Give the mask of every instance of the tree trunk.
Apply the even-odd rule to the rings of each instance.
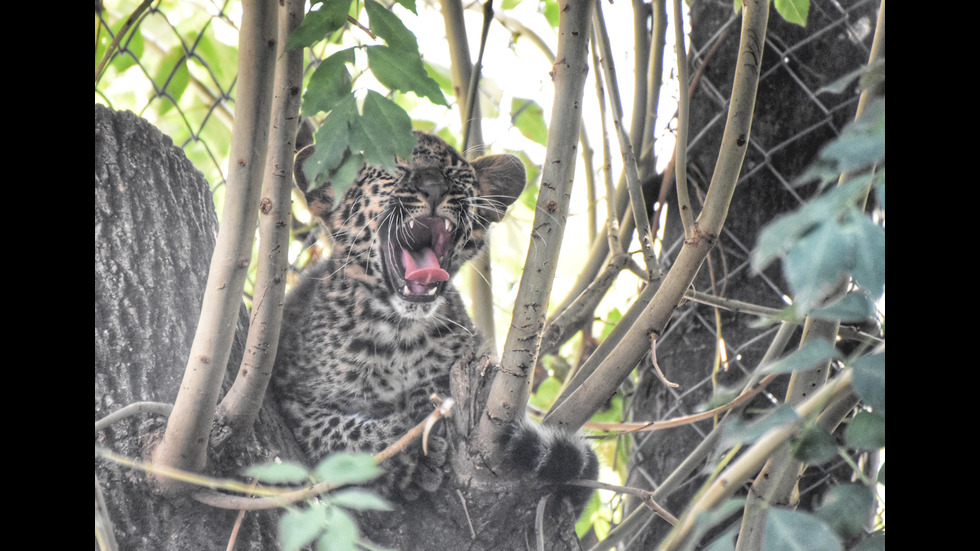
[[[117,112],[95,105],[95,420],[136,401],[174,403],[197,322],[217,226],[211,194],[206,181],[173,143],[150,124],[129,112]],[[102,489],[119,550],[179,550],[226,549],[238,512],[210,508],[187,498],[166,500],[152,493],[142,472],[97,458],[95,475]],[[221,455],[209,457],[209,475],[236,476],[243,466],[268,461],[296,445],[284,436],[277,414],[266,406],[255,425],[255,434],[245,443],[231,444]],[[159,415],[141,414],[117,422],[96,434],[96,445],[137,460],[167,420]],[[235,549],[277,549],[277,511],[245,514]],[[233,368],[226,379],[226,389],[240,361],[247,318],[244,306],[239,321],[239,336],[230,363]]]
[[[186,364],[201,303],[217,226],[210,190],[201,175],[168,138],[145,121],[128,112],[120,113],[95,105],[96,167],[95,420],[132,403],[146,401],[173,403]],[[397,503],[396,511],[360,517],[362,530],[371,541],[406,551],[436,549],[509,550],[535,546],[535,509],[541,495],[527,482],[487,472],[480,459],[465,452],[475,421],[486,400],[486,384],[495,372],[489,365],[462,360],[454,370],[454,394],[458,402],[453,421],[442,421],[456,445],[450,458],[456,475],[437,492],[408,503]],[[238,512],[211,508],[188,498],[166,499],[154,494],[141,472],[104,459],[96,459],[96,476],[120,550],[199,550],[226,549]],[[303,456],[280,419],[275,404],[265,403],[247,443],[229,443],[220,453],[210,452],[207,475],[239,478],[244,467],[278,458],[302,460]],[[161,436],[166,418],[146,413],[120,420],[96,434],[97,446],[131,458],[142,458],[150,443]],[[236,551],[278,549],[278,510],[247,513],[237,536]],[[545,523],[545,550],[579,550],[574,531],[575,516],[551,500]],[[228,390],[241,359],[247,318],[243,308],[223,390]]]
[[[773,308],[784,308],[780,292],[788,294],[777,262],[759,276],[748,267],[748,256],[762,227],[781,213],[793,210],[816,191],[813,186],[791,189],[787,184],[813,160],[819,148],[853,118],[857,96],[812,93],[865,63],[873,31],[855,43],[842,21],[844,15],[828,2],[812,2],[807,29],[787,22],[774,12],[770,16],[751,140],[723,234],[695,281],[695,289],[727,297]],[[719,336],[724,337],[731,366],[716,377],[721,387],[736,383],[758,364],[772,337],[757,338],[766,330],[752,327],[753,317],[720,311],[720,336],[712,307],[691,303],[678,309],[663,336],[657,342],[657,360],[667,379],[681,386],[668,390],[646,361],[634,399],[633,417],[637,420],[660,420],[692,413],[712,395],[711,374]],[[688,176],[693,206],[703,194],[717,158],[725,117],[714,118],[728,108],[719,99],[730,97],[740,25],[736,19],[708,65],[691,102],[689,136],[696,137],[688,152]],[[647,488],[652,480],[658,486],[690,453],[712,428],[711,420],[695,425],[650,433],[639,438],[628,484]],[[732,17],[731,4],[700,2],[691,7],[692,48],[700,53],[691,71],[693,76],[711,45],[710,41]],[[842,1],[849,25],[857,25],[863,17],[874,26],[877,2]],[[661,505],[679,515],[700,486],[700,480],[689,481]],[[671,526],[656,518],[630,549],[653,549]],[[664,250],[684,237],[677,212],[676,193],[672,189]],[[774,384],[769,390],[780,399],[784,393]]]

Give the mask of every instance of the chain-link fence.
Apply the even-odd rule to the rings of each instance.
[[[806,29],[781,21],[775,11],[771,14],[754,122],[735,199],[725,231],[697,283],[699,289],[775,308],[783,306],[787,289],[776,268],[755,275],[748,262],[759,229],[777,212],[793,210],[815,194],[815,186],[796,187],[794,181],[815,156],[820,145],[835,137],[854,116],[857,100],[853,85],[844,93],[821,92],[823,88],[867,62],[879,2],[874,0],[812,0]],[[237,62],[237,1],[200,0],[170,3],[123,0],[96,7],[96,65],[115,41],[114,54],[96,75],[96,100],[118,110],[128,109],[148,119],[176,142],[217,190],[224,181],[232,126]],[[693,413],[716,386],[745,377],[753,369],[776,329],[732,330],[750,324],[729,319],[722,324],[713,308],[691,303],[679,309],[657,345],[661,366],[680,356],[704,349],[700,368],[679,387],[643,391],[655,401],[632,397],[631,419],[655,421]],[[688,177],[695,189],[706,192],[726,118],[740,25],[729,0],[692,2],[691,71],[700,75],[692,105]],[[637,451],[629,483],[656,488],[670,469],[652,469],[650,461],[664,462],[663,452],[647,451],[665,445],[659,432],[636,437],[632,447]],[[832,463],[816,468],[800,489],[804,496],[833,475],[840,464]],[[663,248],[667,266],[680,247],[683,237],[668,230]],[[728,373],[720,375],[711,369],[716,344],[722,342]],[[691,441],[702,440],[711,427],[693,424]],[[638,539],[631,548],[648,548]],[[768,398],[778,402],[782,397],[774,392]],[[675,377],[667,367],[667,378]]]
[[[237,12],[240,2],[199,0],[173,3],[121,0],[96,4],[96,101],[118,110],[130,110],[149,120],[184,150],[190,160],[203,172],[214,189],[224,183],[232,127],[237,58]],[[103,62],[106,51],[111,49],[111,56]]]
[[[790,212],[819,192],[815,184],[799,186],[797,179],[816,156],[821,145],[834,138],[855,115],[858,99],[855,83],[839,94],[821,90],[867,63],[876,21],[878,1],[812,0],[806,29],[787,23],[772,9],[765,44],[755,117],[740,178],[724,232],[695,282],[698,291],[777,309],[786,308],[789,292],[777,264],[758,274],[750,267],[750,255],[762,226],[780,212]],[[756,368],[778,327],[753,328],[749,316],[717,311],[708,305],[691,302],[677,309],[671,322],[656,343],[658,362],[668,380],[681,384],[676,388],[667,387],[653,372],[648,356],[630,400],[629,420],[660,421],[701,412],[711,395],[744,379]],[[700,74],[691,106],[688,181],[701,195],[707,191],[728,110],[741,18],[731,10],[731,2],[698,2],[692,3],[691,74]],[[709,421],[681,428],[641,434],[633,438],[629,485],[651,490],[658,488],[678,464],[708,435],[714,425]],[[801,503],[811,503],[831,481],[852,473],[843,458],[810,468],[799,486]],[[643,525],[635,527],[621,549],[649,549],[662,538],[667,526],[651,514]],[[665,505],[677,514],[704,478],[692,475]],[[682,246],[683,232],[669,222],[663,247],[667,267]],[[785,382],[758,398],[760,407],[783,402]]]

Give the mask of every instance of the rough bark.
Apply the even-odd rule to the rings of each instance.
[[[217,225],[211,194],[206,181],[168,137],[130,112],[117,112],[95,105],[95,420],[134,402],[147,401],[173,403],[187,358],[199,312]],[[153,494],[141,473],[98,458],[95,466],[120,550],[225,549],[238,512],[210,508],[188,499],[166,500]],[[278,416],[265,406],[248,441],[209,458],[209,472],[221,476],[237,475],[243,466],[266,461],[295,445],[284,439]],[[129,457],[140,458],[148,441],[157,436],[166,419],[143,413],[118,422],[96,434],[96,445]],[[235,549],[276,549],[276,511],[246,514]],[[229,364],[236,369],[242,354],[242,331],[247,324],[244,307],[239,318],[239,336]]]
[[[205,284],[217,223],[207,182],[167,137],[131,112],[118,113],[97,105],[95,109],[96,149],[95,420],[137,401],[173,402],[189,352]],[[535,546],[535,511],[538,501],[549,489],[484,468],[483,458],[470,454],[477,412],[482,410],[493,369],[479,360],[461,361],[454,371],[454,394],[459,403],[452,422],[443,422],[455,446],[451,460],[455,475],[440,491],[408,503],[397,503],[396,511],[361,517],[363,532],[374,542],[405,551],[434,549],[509,550]],[[141,473],[98,458],[96,470],[120,550],[182,550],[225,549],[238,512],[212,508],[186,498],[168,499],[155,495]],[[236,478],[244,467],[274,458],[303,459],[273,404],[266,403],[246,443],[231,443],[218,454],[210,453],[208,474]],[[96,435],[97,445],[129,457],[140,459],[150,441],[159,437],[165,418],[142,414],[117,422]],[[235,550],[277,549],[277,510],[246,513]],[[575,516],[551,499],[545,522],[545,550],[579,550],[574,531]],[[241,358],[246,320],[244,309],[223,390],[228,390]]]
[[[798,84],[785,70],[770,71],[782,61],[768,43],[762,61],[762,72],[751,139],[769,150],[789,139],[792,143],[766,157],[757,149],[749,147],[742,169],[743,178],[735,192],[724,232],[710,256],[718,282],[723,274],[722,255],[727,255],[727,267],[743,265],[747,248],[751,249],[762,227],[781,213],[793,210],[815,191],[811,188],[796,189],[796,196],[768,169],[752,171],[767,162],[783,175],[797,175],[812,160],[820,146],[853,117],[854,106],[841,105],[852,98],[822,94],[819,99],[832,110],[830,115],[818,109],[803,87],[813,91],[867,62],[867,50],[849,40],[842,26],[793,51],[791,61],[798,73],[801,66],[809,81]],[[666,334],[657,342],[657,360],[667,379],[680,385],[678,391],[668,390],[646,362],[634,400],[634,418],[655,421],[693,412],[694,406],[705,401],[711,393],[710,385],[695,386],[709,377],[717,344],[713,330],[714,314],[709,306],[690,303],[676,311]],[[711,429],[710,420],[700,425],[656,432],[640,439],[629,484],[647,488],[650,478],[658,484],[685,459]],[[689,182],[704,191],[718,154],[723,125],[717,122],[700,135],[721,108],[703,81],[692,98],[690,136],[702,136],[688,151]],[[723,386],[737,382],[745,375],[743,370],[755,368],[769,343],[769,339],[751,340],[762,331],[752,327],[748,317],[721,311],[721,324],[729,346],[748,344],[737,351],[742,355],[718,381]],[[725,297],[772,307],[782,307],[778,294],[761,278],[744,269],[727,275]],[[787,23],[774,12],[770,15],[767,34],[784,48],[842,15],[814,3],[806,29]],[[700,2],[692,6],[692,44],[701,49],[732,16],[730,4]],[[730,95],[739,26],[736,22],[706,69],[703,78],[717,87],[723,97]],[[691,481],[661,504],[679,515],[699,487],[700,481]],[[653,548],[671,527],[656,518],[635,543],[635,549]],[[674,243],[684,235],[678,217],[670,216],[666,228],[665,243]],[[693,285],[700,291],[712,291],[707,262]],[[847,9],[863,3],[873,25],[877,2],[840,2]],[[765,272],[768,279],[781,284],[780,267],[774,264]],[[669,212],[677,212],[676,192],[671,192]],[[692,204],[699,206],[692,190]],[[808,134],[802,130],[818,125]]]

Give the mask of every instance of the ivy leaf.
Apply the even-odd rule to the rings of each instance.
[[[825,162],[833,163],[838,172],[852,171],[880,163],[885,159],[885,98],[879,98],[867,104],[860,117],[848,124],[842,131],[839,137],[826,145],[819,153],[819,157]]]
[[[412,92],[421,97],[427,97],[432,103],[445,106],[449,105],[436,82],[426,72],[421,59],[417,53],[400,51],[386,46],[366,46],[369,68],[381,84],[390,89],[405,92]]]
[[[809,311],[809,315],[820,319],[841,321],[847,323],[854,323],[864,321],[874,317],[875,305],[863,291],[847,292],[843,297],[824,307],[816,308]]]
[[[855,261],[851,271],[854,281],[874,298],[878,298],[884,293],[885,281],[885,229],[872,221],[869,217],[859,213],[855,209],[842,228],[851,235],[855,253],[854,257]]]
[[[799,370],[808,370],[818,367],[828,360],[840,357],[833,345],[823,339],[815,339],[806,343],[797,350],[785,357],[763,367],[760,372],[765,374],[780,373],[786,373]]]
[[[854,366],[853,385],[855,390],[868,406],[881,413],[885,413],[885,354],[883,353],[865,355],[855,361]]]
[[[786,21],[805,27],[810,4],[809,0],[774,0],[774,7]]]
[[[747,422],[741,419],[733,419],[724,428],[718,445],[718,449],[727,449],[737,444],[751,444],[760,438],[768,431],[797,421],[800,417],[791,406],[784,404],[779,406],[760,417]]]
[[[817,425],[810,425],[802,431],[798,437],[792,440],[792,453],[795,458],[812,465],[819,465],[825,463],[837,456],[837,445],[832,435],[824,428]]]
[[[308,117],[321,112],[327,112],[352,92],[352,80],[346,64],[354,62],[354,49],[350,48],[335,53],[321,61],[310,78],[307,88],[303,96],[302,106],[304,115]]]
[[[321,3],[320,9],[306,14],[300,26],[290,34],[285,47],[287,51],[302,47],[308,47],[325,38],[335,31],[341,28],[346,24],[348,13],[350,8],[351,0],[326,0]]]
[[[841,484],[830,489],[823,499],[822,505],[815,510],[815,515],[821,519],[842,538],[849,539],[863,533],[863,525],[870,514],[875,500],[872,490],[866,486],[855,484]]]
[[[770,551],[844,551],[841,543],[833,530],[819,518],[811,514],[778,508],[771,508],[766,521],[763,549]]]
[[[797,241],[789,250],[783,262],[784,274],[793,292],[795,309],[798,313],[807,312],[818,302],[831,294],[854,263],[854,246],[848,235],[841,231],[840,226],[831,220],[820,225]]]
[[[859,411],[849,423],[845,436],[845,441],[848,447],[860,450],[873,450],[885,448],[885,415],[875,411]]]

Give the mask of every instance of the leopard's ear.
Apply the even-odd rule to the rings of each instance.
[[[308,145],[300,150],[296,155],[294,163],[294,179],[298,187],[304,194],[306,198],[308,209],[313,216],[325,219],[332,209],[335,195],[332,186],[328,183],[309,191],[309,182],[304,171],[304,163],[314,154],[314,145]]]
[[[483,199],[480,203],[480,215],[490,222],[497,222],[505,215],[508,206],[514,202],[520,195],[526,184],[526,172],[523,164],[518,157],[508,154],[501,154],[482,157],[473,161],[471,165],[475,170],[478,182],[479,195]]]

